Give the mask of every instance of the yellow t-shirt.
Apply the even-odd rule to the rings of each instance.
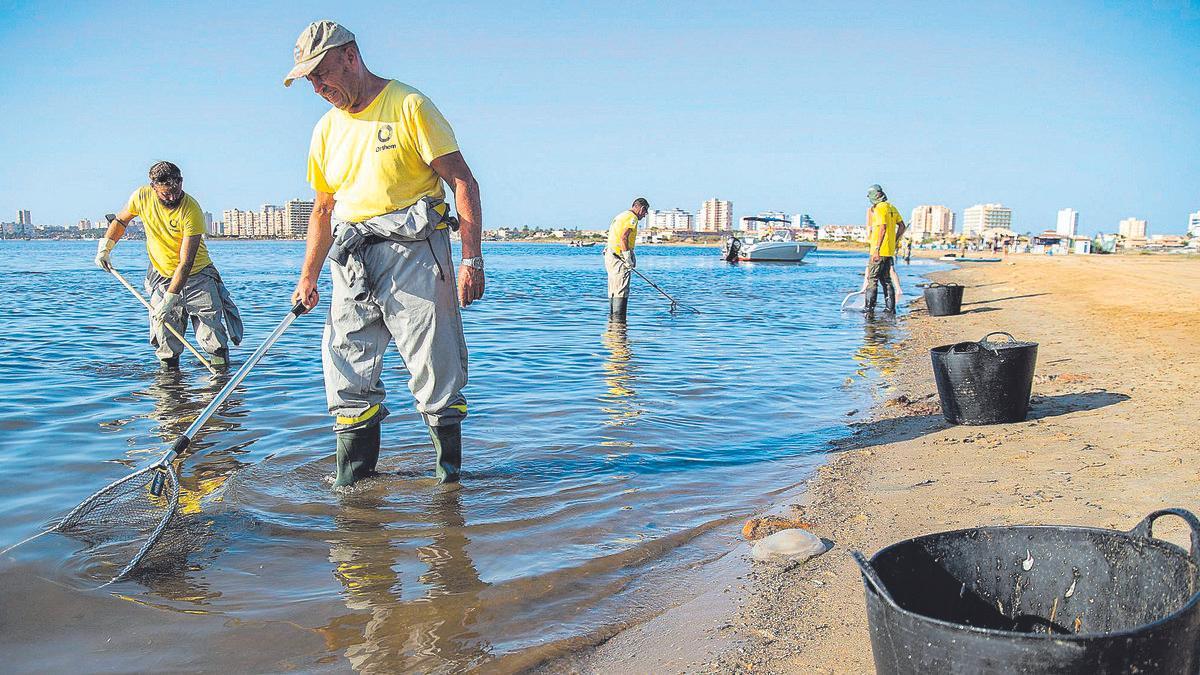
[[[459,150],[452,128],[433,103],[416,89],[392,80],[364,111],[352,114],[333,107],[315,126],[310,145],[307,178],[314,190],[335,195],[334,217],[342,221],[358,222],[407,207],[427,195],[445,199],[441,179],[429,164],[437,158]]]
[[[625,241],[630,242],[629,250],[631,251],[636,240],[638,223],[638,219],[630,210],[626,210],[616,216],[611,223],[608,238],[608,248],[617,253],[625,252]],[[626,232],[632,233],[626,236]]]
[[[165,277],[172,277],[180,261],[179,252],[184,237],[205,234],[205,223],[203,213],[197,201],[190,195],[185,193],[181,203],[173,209],[165,208],[150,185],[140,187],[130,197],[125,209],[140,218],[145,228],[147,252],[151,263],[156,270]],[[201,239],[189,276],[194,275],[212,264],[204,240]]]
[[[879,250],[879,256],[896,256],[896,234],[899,223],[904,221],[895,207],[888,202],[882,202],[873,206],[869,211],[869,241],[873,243],[878,236],[878,228],[884,227],[884,235]]]

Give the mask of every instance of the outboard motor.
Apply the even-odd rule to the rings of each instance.
[[[723,257],[725,261],[733,263],[737,262],[741,244],[740,240],[736,237],[730,237],[725,243]]]

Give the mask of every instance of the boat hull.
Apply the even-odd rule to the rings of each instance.
[[[755,262],[801,262],[807,254],[818,247],[814,244],[802,242],[763,242],[744,247],[738,254],[738,261]]]

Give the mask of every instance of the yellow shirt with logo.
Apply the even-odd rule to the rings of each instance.
[[[632,250],[633,245],[636,241],[638,222],[638,218],[631,211],[626,210],[615,217],[611,223],[608,238],[608,248],[618,254],[626,252],[625,241],[630,243],[628,250]]]
[[[140,187],[130,197],[125,209],[141,219],[145,230],[147,251],[152,266],[165,277],[172,277],[180,261],[179,251],[184,237],[205,234],[205,222],[202,210],[197,201],[190,195],[185,193],[179,205],[173,209],[164,206],[150,185]],[[194,275],[212,264],[205,243],[201,238],[190,273]]]
[[[433,103],[417,90],[394,80],[389,82],[377,97],[361,112],[351,113],[335,108],[328,111],[315,126],[310,145],[307,174],[309,183],[316,191],[333,194],[336,201],[333,215],[340,221],[357,222],[408,207],[426,195],[445,199],[441,179],[430,165],[437,158],[459,150],[452,128]]]
[[[884,228],[884,236],[879,248],[879,256],[896,256],[896,235],[898,226],[903,220],[896,208],[888,202],[881,202],[872,206],[868,213],[869,217],[869,240],[873,245],[879,235],[879,228]]]

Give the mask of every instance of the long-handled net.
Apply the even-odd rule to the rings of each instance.
[[[682,307],[695,314],[701,314],[700,310],[685,304],[678,301],[667,293],[661,288],[647,277],[639,270],[633,267],[626,265],[629,269],[643,279],[648,284],[666,298],[670,304],[670,312],[674,313],[678,307]]]
[[[185,553],[193,542],[187,528],[182,526],[179,514],[180,483],[174,461],[189,445],[194,435],[243,380],[295,318],[306,310],[298,303],[222,388],[196,419],[162,456],[153,463],[109,484],[86,499],[49,528],[0,552],[4,554],[25,543],[51,532],[58,532],[83,541],[102,564],[118,570],[104,585],[124,579],[149,561],[169,553]]]

